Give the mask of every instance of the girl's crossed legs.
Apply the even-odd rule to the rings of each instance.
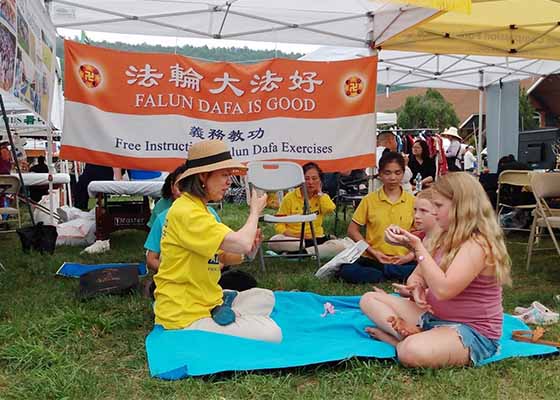
[[[427,367],[434,368],[448,366],[470,365],[469,348],[465,348],[455,328],[451,327],[438,327],[422,332],[417,325],[420,321],[421,317],[426,311],[407,299],[387,294],[381,291],[364,293],[360,301],[360,307],[369,319],[373,321],[379,329],[370,327],[366,328],[366,332],[377,339],[396,346],[398,358],[404,365],[414,367]]]

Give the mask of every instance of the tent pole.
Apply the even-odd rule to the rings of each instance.
[[[369,16],[370,29],[368,33],[367,41],[369,49],[370,56],[378,57],[378,51],[375,47],[374,35],[375,29],[375,24],[374,15]],[[372,110],[373,128],[373,145],[374,157],[376,157],[377,151],[377,117],[376,106],[375,102],[377,93],[377,88],[375,84],[373,92],[374,100],[374,109]],[[374,189],[374,179],[368,179],[368,193],[371,193]],[[377,166],[379,160],[375,159],[375,162],[371,171],[372,173],[367,175],[373,175],[377,173]],[[377,75],[376,80],[377,82]]]
[[[49,219],[51,225],[55,225],[54,220],[53,210],[54,206],[53,189],[53,176],[54,172],[53,157],[52,148],[53,144],[52,135],[52,129],[49,124],[47,127],[47,163],[49,170],[48,176],[49,196]]]
[[[484,91],[484,70],[479,71],[480,76],[479,91],[479,104],[478,127],[478,140],[476,144],[477,146],[477,162],[478,166],[477,169],[480,175],[483,169],[482,159],[483,127],[483,113]]]

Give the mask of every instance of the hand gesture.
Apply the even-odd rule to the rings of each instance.
[[[380,251],[374,250],[373,248],[369,247],[366,251],[381,263],[384,264],[393,264],[395,260],[395,256],[386,255]]]
[[[421,243],[420,239],[416,236],[405,230],[396,225],[390,225],[385,231],[385,241],[390,244],[397,246],[402,246],[408,248],[412,250],[415,249],[417,245]]]
[[[267,194],[263,192],[260,195],[254,187],[251,192],[250,205],[250,212],[255,213],[258,215],[260,215],[264,209],[266,205],[267,199]]]
[[[411,263],[414,259],[414,253],[411,252],[407,254],[402,256],[396,256],[395,255],[393,264],[398,265],[403,265]]]
[[[395,292],[404,297],[411,298],[415,302],[418,307],[427,311],[431,311],[431,307],[427,301],[427,290],[422,286],[418,284],[407,284],[405,285],[393,283],[393,287],[395,288]]]

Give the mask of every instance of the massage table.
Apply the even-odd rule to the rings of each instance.
[[[148,197],[161,197],[161,189],[164,183],[163,181],[92,181],[88,186],[88,192],[90,196],[97,198],[96,215],[96,240],[106,240],[112,232],[125,229],[135,229],[149,231],[147,224],[151,214]],[[125,200],[121,197],[116,202],[113,196],[136,196],[134,197],[142,196],[142,200],[132,198]]]
[[[36,173],[30,172],[28,173],[22,173],[23,182],[25,186],[49,186],[49,179],[48,181],[49,173]],[[52,181],[54,189],[62,185],[70,183],[70,175],[65,173],[56,173],[52,175],[53,179]],[[19,178],[18,174],[14,173],[12,175]]]

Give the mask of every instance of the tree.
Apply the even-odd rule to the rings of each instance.
[[[398,125],[404,129],[419,128],[437,128],[442,130],[451,126],[458,126],[460,121],[456,114],[452,104],[446,101],[442,95],[436,89],[428,89],[424,95],[411,96],[407,98],[405,104],[400,110],[398,114]]]
[[[535,129],[539,127],[539,123],[535,117],[536,111],[530,101],[525,89],[520,88],[519,101],[519,130],[523,131]]]

